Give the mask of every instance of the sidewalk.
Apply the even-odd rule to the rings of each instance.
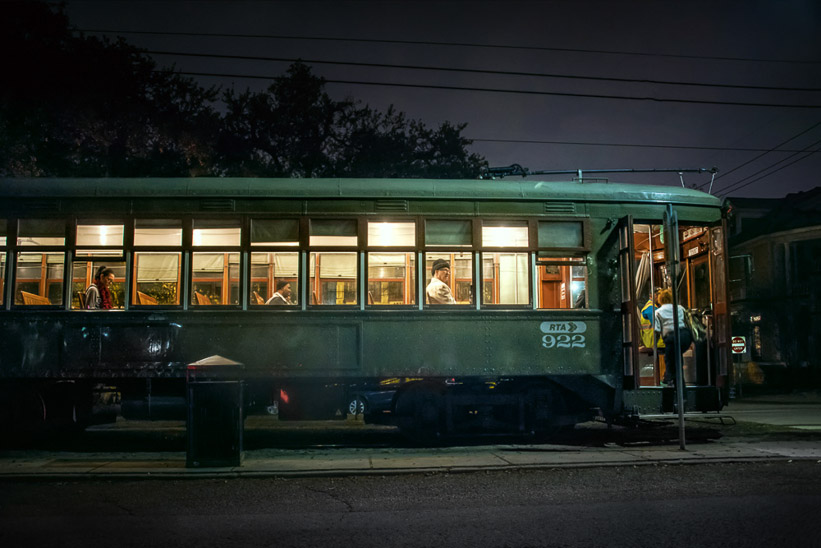
[[[212,468],[185,468],[186,456],[185,451],[139,452],[69,452],[24,450],[0,451],[0,479],[52,479],[70,480],[93,479],[178,479],[244,477],[281,477],[375,475],[540,468],[716,463],[796,459],[813,459],[821,462],[821,398],[816,394],[811,397],[804,396],[751,398],[732,402],[723,413],[740,422],[738,427],[721,427],[721,434],[710,439],[695,436],[687,441],[687,450],[680,450],[673,426],[667,426],[666,439],[648,442],[627,439],[621,444],[605,442],[599,446],[580,444],[507,444],[424,448],[408,447],[339,447],[255,449],[245,451],[242,465],[238,467]],[[750,435],[743,423],[766,426],[767,435]]]

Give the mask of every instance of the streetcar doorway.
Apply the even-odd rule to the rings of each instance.
[[[631,275],[633,283],[631,300],[634,308],[629,315],[635,324],[636,343],[634,346],[633,369],[638,387],[662,387],[666,368],[674,366],[665,362],[664,343],[656,332],[657,319],[654,313],[659,304],[658,297],[662,290],[675,291],[680,305],[686,310],[685,319],[694,340],[683,356],[683,374],[686,385],[695,386],[715,385],[717,377],[717,347],[715,318],[716,306],[716,289],[723,279],[723,260],[716,260],[724,252],[720,241],[720,227],[710,227],[683,223],[678,227],[679,267],[676,273],[668,271],[666,236],[662,224],[632,223]]]

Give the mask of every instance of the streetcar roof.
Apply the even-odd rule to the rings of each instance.
[[[382,199],[387,198],[468,200],[553,200],[591,202],[649,202],[683,204],[719,207],[722,203],[719,198],[698,190],[678,187],[601,182],[516,180],[470,180],[326,178],[307,179],[265,178],[30,178],[26,179],[0,179],[0,197],[101,197],[111,198],[124,197],[231,197],[303,199],[318,198]]]

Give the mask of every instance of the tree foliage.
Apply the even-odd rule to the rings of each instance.
[[[263,92],[207,89],[171,70],[160,70],[149,56],[121,39],[111,41],[74,33],[62,8],[32,1],[0,4],[8,29],[0,38],[1,51],[9,52],[0,90],[0,175],[20,177],[61,176],[207,176],[312,177],[425,177],[448,178],[475,177],[485,163],[480,156],[467,152],[471,142],[462,135],[465,125],[446,122],[434,130],[391,107],[383,113],[351,99],[333,100],[325,91],[325,80],[312,74],[309,66],[296,62]]]

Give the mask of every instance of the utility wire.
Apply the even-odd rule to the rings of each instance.
[[[366,43],[458,47],[465,47],[495,49],[506,49],[530,51],[545,51],[600,54],[607,55],[630,55],[634,56],[727,61],[766,63],[821,64],[821,61],[809,60],[773,59],[751,58],[724,56],[704,56],[608,50],[529,46],[501,44],[488,44],[465,42],[423,41],[387,39],[373,39],[359,38],[265,34],[218,33],[139,31],[132,31],[108,29],[95,29],[75,29],[80,32],[87,33],[174,36],[236,38],[291,40],[349,42]]]
[[[419,89],[436,89],[443,90],[514,94],[525,95],[575,97],[640,101],[649,101],[663,103],[703,104],[716,105],[783,108],[821,109],[821,104],[803,104],[763,103],[732,101],[720,101],[685,99],[627,96],[596,94],[589,94],[493,88],[487,88],[422,84],[409,84],[385,82],[371,82],[351,80],[342,80],[324,79],[324,83],[335,84],[393,87]],[[181,74],[179,75],[227,78],[259,79],[272,80],[276,77],[267,76],[217,73],[178,71],[158,69],[153,72]]]
[[[565,141],[531,140],[519,139],[504,139],[474,138],[466,137],[473,142],[487,142],[500,143],[523,144],[539,144],[581,146],[643,148],[677,149],[690,150],[706,150],[744,152],[769,152],[773,149],[759,148],[723,147],[707,146],[665,145],[630,143],[581,142]],[[803,152],[803,150],[797,149],[779,149],[778,152]]]
[[[727,171],[719,176],[717,176],[715,180],[717,180],[755,161],[772,152],[788,152],[780,150],[780,147],[811,131],[817,127],[821,126],[821,122],[817,122],[804,130],[780,143],[774,147]],[[791,151],[798,153],[806,152],[807,148],[796,151]],[[696,188],[702,188],[708,185],[705,183]],[[747,179],[743,179],[729,186],[732,186]],[[783,161],[792,157],[792,156],[782,160]],[[774,167],[777,163],[770,166],[770,167]],[[764,170],[769,169],[769,167],[764,169]],[[751,175],[754,176],[758,173]]]
[[[202,57],[219,59],[248,60],[279,62],[301,62],[311,64],[319,64],[376,68],[384,68],[408,70],[420,70],[492,75],[584,80],[646,84],[740,89],[755,90],[810,92],[820,92],[821,88],[787,87],[726,84],[714,84],[706,83],[623,78],[613,77],[601,77],[515,71],[505,71],[478,69],[470,69],[423,65],[411,65],[380,63],[372,63],[349,61],[331,61],[327,60],[237,55],[146,50],[145,53],[152,55],[191,57]]]
[[[813,155],[821,150],[821,149],[810,150],[806,155],[791,162],[773,171],[744,184],[740,186],[733,185],[737,188],[726,189],[721,197],[727,196],[730,192],[734,192],[750,185],[788,167]],[[821,141],[820,140],[810,146],[818,145]],[[774,167],[774,165],[766,169],[764,170]],[[743,178],[740,182],[744,180]],[[756,175],[754,174],[750,176]]]

